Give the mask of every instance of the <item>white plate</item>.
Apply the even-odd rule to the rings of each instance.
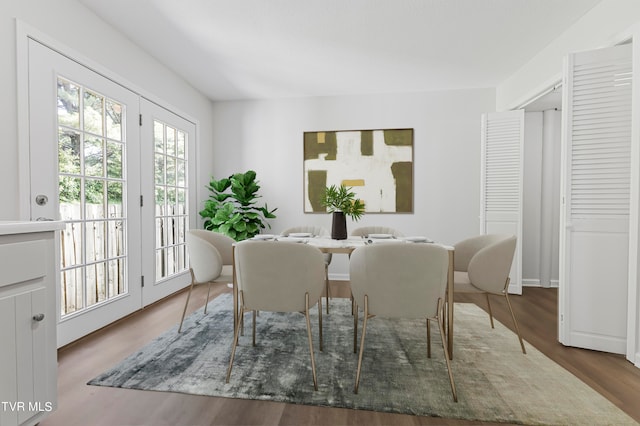
[[[308,239],[307,238],[289,237],[282,237],[278,238],[278,241],[291,242],[304,242]]]
[[[370,234],[369,233],[368,238],[375,239],[386,239],[393,238],[393,235],[391,234]]]
[[[257,240],[266,240],[273,239],[276,237],[272,234],[257,234],[259,235],[255,235],[252,239]]]
[[[404,240],[411,242],[431,243],[433,243],[433,240],[423,236],[408,236],[410,237],[405,237]]]
[[[307,232],[301,232],[299,233],[291,233],[288,235],[289,237],[298,238],[308,238],[312,237],[312,234]]]

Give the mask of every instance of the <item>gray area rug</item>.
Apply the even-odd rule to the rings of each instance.
[[[437,326],[432,324],[432,358],[426,358],[426,334],[424,322],[374,318],[369,321],[359,394],[353,392],[358,357],[353,352],[353,322],[348,299],[332,299],[330,316],[324,315],[324,352],[318,352],[317,308],[312,319],[319,390],[313,388],[304,315],[261,312],[258,319],[256,348],[251,346],[250,315],[246,316],[246,334],[240,338],[230,382],[225,381],[232,340],[232,295],[224,294],[211,301],[206,315],[200,310],[188,317],[179,335],[176,326],[89,383],[93,385],[315,405],[484,421],[553,425],[610,425],[637,424],[634,420],[570,373],[527,344],[527,356],[521,353],[517,337],[498,321],[492,330],[486,313],[474,304],[456,304],[454,360],[452,366],[459,402],[453,402]]]

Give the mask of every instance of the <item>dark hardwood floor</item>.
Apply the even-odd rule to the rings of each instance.
[[[299,425],[463,425],[488,423],[381,413],[375,412],[200,396],[88,386],[87,382],[154,338],[179,321],[186,294],[181,293],[161,301],[83,339],[59,350],[59,406],[56,412],[40,424],[45,426],[60,425]],[[512,299],[527,346],[532,345],[582,380],[640,423],[640,371],[621,356],[598,352],[565,347],[557,342],[557,291],[552,289],[525,288],[521,297],[515,295]],[[492,307],[495,317],[504,324],[513,328],[504,298],[492,298]],[[200,286],[193,293],[190,312],[202,306],[206,296],[206,286]],[[332,282],[332,295],[344,297],[348,296],[348,285],[342,282]],[[476,303],[485,309],[485,299],[462,294],[456,301]],[[231,290],[224,285],[216,284],[212,289],[212,297]]]

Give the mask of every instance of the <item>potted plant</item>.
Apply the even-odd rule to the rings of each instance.
[[[356,198],[355,193],[351,191],[352,188],[341,185],[340,186],[332,185],[325,189],[322,201],[322,204],[327,207],[327,211],[332,213],[332,233],[331,235],[333,239],[347,239],[346,216],[349,216],[352,220],[357,221],[361,218],[364,213],[364,204],[361,200]]]
[[[275,218],[274,212],[277,208],[270,211],[266,203],[262,206],[256,206],[256,199],[260,197],[257,193],[260,188],[256,179],[256,171],[250,170],[245,173],[237,173],[219,180],[212,178],[207,188],[213,193],[205,203],[204,209],[198,213],[205,219],[204,224],[205,229],[225,234],[237,241],[251,238],[267,227],[272,227],[264,220]]]

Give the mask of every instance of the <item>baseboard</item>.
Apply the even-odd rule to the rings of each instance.
[[[344,274],[331,273],[329,274],[329,278],[330,280],[341,281],[349,281],[350,277],[349,274]]]
[[[523,279],[522,282],[522,286],[525,287],[544,287],[541,283],[539,279]],[[559,280],[550,280],[549,287],[546,288],[558,288],[559,286]]]
[[[540,280],[538,279],[523,279],[522,282],[522,286],[525,287],[541,287]]]

